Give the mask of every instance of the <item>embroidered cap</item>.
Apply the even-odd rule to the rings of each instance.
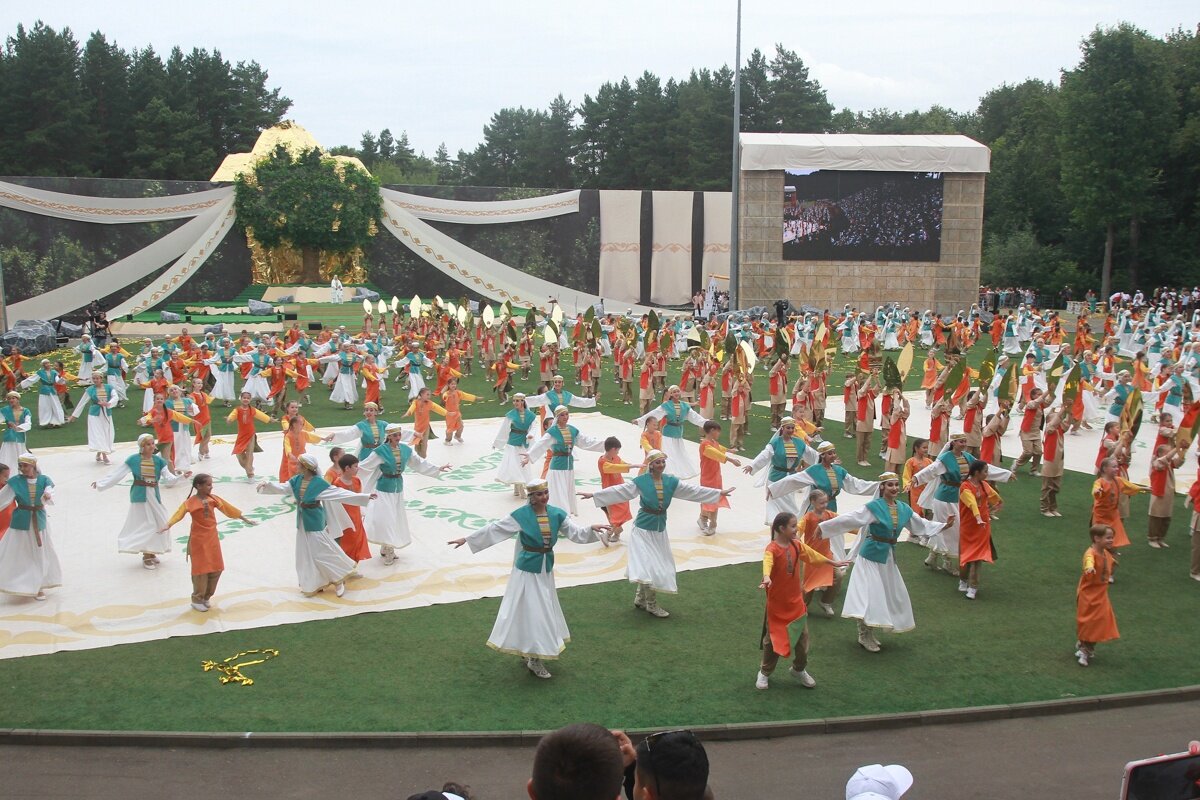
[[[303,468],[315,474],[319,471],[319,465],[316,457],[308,453],[304,453],[298,459],[298,464]]]
[[[665,453],[659,450],[652,450],[647,453],[644,463],[649,464],[661,459],[665,460],[668,456]]]
[[[878,476],[878,480],[882,482],[895,481],[899,481],[900,479],[898,475],[894,472],[887,471],[882,473]]]
[[[554,416],[556,417],[564,413],[569,413],[569,408],[564,405],[558,405],[554,410]]]
[[[385,435],[389,435],[402,433],[403,431],[402,425],[395,423],[391,423],[386,426],[385,431]]]
[[[37,465],[37,459],[34,455],[29,453],[25,453],[18,457],[18,464],[28,464]]]
[[[962,432],[958,433],[952,433],[948,438],[950,442],[957,441],[967,441],[967,434]]]
[[[369,410],[373,410],[378,411],[378,405],[373,402],[365,402],[364,405],[364,411]]]
[[[153,434],[147,433],[143,433],[137,438],[137,443],[140,448],[146,441],[155,442],[156,438]]]
[[[823,454],[827,452],[831,452],[836,450],[835,446],[832,442],[828,441],[822,441],[817,447],[817,452]]]
[[[511,396],[513,401],[520,400],[526,400],[526,395],[521,392],[516,392]]]
[[[790,416],[786,416],[780,419],[780,427],[783,427],[785,425],[796,425],[797,423],[795,418]]]
[[[548,491],[548,483],[544,480],[539,480],[532,483],[526,484],[526,489],[527,493]]]

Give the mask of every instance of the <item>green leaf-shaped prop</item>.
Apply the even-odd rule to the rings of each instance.
[[[584,319],[585,323],[589,323],[593,321],[595,317],[595,310],[594,306],[589,306],[584,314]]]
[[[967,365],[965,358],[960,358],[949,371],[943,384],[944,393],[948,401],[952,397],[958,388],[962,381]]]
[[[1063,387],[1063,407],[1068,411],[1073,407],[1078,397],[1082,382],[1082,375],[1081,364],[1076,363],[1066,377]]]
[[[981,364],[979,372],[977,386],[981,392],[986,392],[990,385],[995,375],[996,355],[994,351],[989,351]]]
[[[892,356],[889,354],[884,356],[882,367],[882,375],[885,387],[889,390],[895,388],[902,388],[903,384],[903,379],[895,361]]]
[[[1135,388],[1127,399],[1120,417],[1120,428],[1122,432],[1130,431],[1136,439],[1142,419],[1144,405],[1141,391]]]
[[[1050,368],[1047,372],[1047,393],[1052,396],[1055,394],[1058,384],[1064,373],[1064,356],[1061,351],[1052,363]]]
[[[648,316],[647,333],[656,332],[659,330],[661,323],[659,316],[654,310],[650,310]]]

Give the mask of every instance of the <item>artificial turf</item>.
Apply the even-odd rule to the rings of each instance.
[[[0,661],[0,727],[93,729],[254,731],[539,730],[586,718],[609,726],[654,727],[803,719],[1041,700],[1193,684],[1200,646],[1192,632],[1200,607],[1200,587],[1188,578],[1187,514],[1178,502],[1168,550],[1148,549],[1143,540],[1147,499],[1135,497],[1128,527],[1134,545],[1126,549],[1111,594],[1123,638],[1100,646],[1092,667],[1083,669],[1074,662],[1074,591],[1087,538],[1090,478],[1068,472],[1059,504],[1065,517],[1050,520],[1038,514],[1039,479],[1027,477],[999,487],[1007,503],[993,529],[1000,560],[984,568],[978,601],[968,601],[955,590],[955,578],[922,567],[923,549],[900,545],[896,554],[913,599],[918,628],[907,634],[882,636],[884,652],[870,655],[857,645],[852,621],[813,618],[810,670],[819,683],[813,692],[792,683],[782,663],[766,693],[753,689],[763,608],[757,563],[680,573],[680,594],[662,598],[672,617],[662,621],[632,609],[632,588],[623,581],[560,590],[559,595],[574,638],[560,660],[549,664],[554,680],[538,681],[514,657],[495,654],[484,645],[500,600],[490,599],[290,625]],[[223,686],[199,664],[255,647],[277,647],[282,656],[246,672],[257,680],[253,687]],[[359,414],[334,409],[318,386],[306,415],[318,426],[347,424]],[[767,410],[754,406],[747,449],[756,453],[769,436]],[[83,428],[31,433],[33,446],[81,442]],[[611,381],[606,378],[599,410],[629,420],[634,408],[616,402]],[[825,433],[852,466],[851,443],[832,420]],[[119,438],[132,439],[134,410],[128,408],[117,417]],[[464,407],[469,416],[497,415],[495,403]],[[488,394],[478,374],[464,382],[466,390]],[[404,401],[394,386],[389,398],[393,413]],[[691,525],[691,514],[682,512],[675,525]],[[851,471],[869,477],[876,469],[850,467]],[[844,364],[829,379],[837,388]]]

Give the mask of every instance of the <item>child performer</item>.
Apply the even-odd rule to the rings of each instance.
[[[1102,460],[1092,489],[1093,505],[1091,520],[1094,525],[1111,527],[1113,531],[1113,548],[1121,548],[1130,545],[1119,511],[1119,501],[1122,495],[1133,496],[1145,490],[1141,487],[1131,483],[1118,475],[1118,463],[1116,458],[1109,457]]]
[[[430,390],[426,387],[422,387],[404,414],[404,417],[414,416],[414,450],[422,458],[427,457],[427,444],[429,439],[433,437],[430,419],[431,411],[446,417],[447,413],[445,408],[430,399]]]
[[[204,378],[192,378],[192,391],[189,396],[197,411],[194,417],[196,431],[193,443],[198,445],[198,460],[206,460],[210,459],[209,448],[211,437],[211,414],[209,407],[216,398],[212,395],[204,391]]]
[[[623,474],[628,472],[635,466],[623,461],[619,455],[621,444],[617,437],[608,437],[604,443],[605,453],[598,459],[601,487],[606,488],[624,483]],[[617,541],[625,523],[633,519],[628,501],[614,504],[603,509],[611,527],[610,541]],[[610,542],[602,540],[606,547]]]
[[[916,439],[912,446],[912,456],[905,462],[902,475],[902,486],[908,493],[910,505],[917,514],[924,516],[924,511],[918,503],[919,498],[922,493],[922,487],[912,485],[912,479],[919,472],[932,464],[933,459],[928,456],[928,440],[922,439]]]
[[[1184,463],[1185,457],[1178,447],[1166,443],[1156,448],[1150,471],[1150,483],[1151,497],[1149,505],[1148,542],[1150,547],[1158,549],[1170,547],[1165,540],[1173,513],[1176,487],[1175,470]]]
[[[219,497],[212,494],[213,481],[210,475],[200,473],[193,476],[191,492],[159,532],[164,533],[190,513],[192,520],[185,551],[190,561],[192,586],[191,607],[197,612],[207,612],[211,606],[211,601],[224,568],[224,564],[217,527],[215,513],[218,509],[227,517],[242,520],[246,525],[255,526],[256,522],[243,516],[241,511]]]
[[[699,485],[709,488],[724,489],[720,465],[727,462],[737,467],[741,466],[740,460],[727,454],[727,449],[719,443],[722,427],[719,422],[707,419],[702,428],[704,436],[700,444],[700,470]],[[708,504],[702,503],[698,523],[701,533],[707,537],[716,534],[717,516],[719,508],[731,507],[726,497],[721,497],[717,503]]]
[[[819,603],[825,616],[831,618],[835,616],[833,604],[836,600],[841,587],[844,569],[835,569],[832,563],[813,564],[805,570],[804,585],[804,602],[811,605],[813,594],[822,589]],[[804,543],[824,556],[830,562],[834,561],[830,541],[821,537],[818,528],[819,524],[837,515],[828,509],[829,497],[823,490],[813,489],[809,494],[808,501],[810,509],[804,516],[800,525],[804,538]]]
[[[473,403],[479,400],[479,396],[459,390],[457,378],[450,378],[441,396],[445,404],[446,440],[447,446],[451,443],[452,437],[459,442],[463,442],[462,433],[464,428],[461,410],[461,402]]]
[[[1003,503],[999,495],[986,480],[989,464],[978,459],[969,465],[967,479],[962,482],[959,493],[960,497],[959,507],[960,527],[959,558],[960,579],[958,590],[965,593],[966,598],[973,600],[977,595],[981,566],[983,562],[992,563],[995,557],[995,550],[992,544],[991,525],[992,510],[999,510]]]
[[[331,519],[331,527],[336,528],[340,526],[341,534],[338,543],[344,552],[356,562],[370,561],[371,555],[365,530],[361,508],[351,504],[331,503],[329,507]],[[359,468],[359,459],[352,454],[342,454],[336,458],[335,469],[330,470],[337,473],[330,482],[332,486],[361,494],[363,484],[358,476]]]
[[[807,621],[807,609],[802,585],[805,571],[800,562],[812,565],[831,563],[828,558],[797,539],[797,517],[789,512],[780,512],[775,518],[771,527],[772,539],[765,549],[763,560],[763,577],[759,587],[766,590],[766,606],[762,637],[762,659],[755,686],[764,691],[780,657],[794,657],[788,673],[806,688],[815,688],[816,682],[806,670],[810,642]],[[845,562],[831,562],[837,567]],[[795,639],[794,652],[791,642]]]
[[[233,453],[246,474],[247,479],[254,479],[254,453],[262,451],[257,442],[255,422],[272,423],[274,419],[251,405],[252,394],[244,391],[240,396],[240,406],[228,415],[227,422],[232,423],[236,421],[237,433]]]
[[[1080,665],[1086,667],[1094,655],[1095,644],[1120,638],[1114,614],[1108,595],[1108,586],[1111,582],[1115,561],[1111,551],[1114,546],[1114,528],[1105,524],[1095,524],[1089,530],[1091,545],[1084,553],[1082,572],[1077,589],[1076,623],[1077,627],[1077,647],[1075,654]]]

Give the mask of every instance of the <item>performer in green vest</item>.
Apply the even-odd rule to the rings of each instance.
[[[528,669],[539,678],[547,679],[551,677],[542,660],[556,659],[564,649],[570,635],[557,595],[553,573],[555,545],[561,535],[580,545],[600,541],[607,547],[609,525],[582,526],[572,521],[564,509],[548,505],[549,490],[546,482],[540,481],[526,485],[528,503],[508,516],[477,530],[466,537],[451,540],[447,543],[457,548],[465,544],[475,553],[516,536],[517,540],[513,567],[495,623],[487,642],[488,646],[500,652],[520,655]]]
[[[552,455],[547,478],[552,500],[572,514],[578,514],[575,490],[574,467],[574,449],[578,448],[598,452],[604,452],[604,438],[583,434],[574,426],[569,424],[569,408],[561,404],[555,410],[555,424],[529,447],[527,454],[520,461],[526,466],[549,448]]]
[[[527,407],[525,394],[519,392],[512,395],[512,408],[501,419],[500,425],[492,444],[493,449],[501,450],[503,455],[496,474],[496,481],[513,485],[513,497],[524,497],[526,485],[532,480],[532,473],[528,464],[522,464],[522,456],[526,456],[531,434],[538,419],[537,414]]]
[[[21,406],[21,396],[19,392],[11,391],[6,394],[6,405],[0,407],[0,462],[7,466],[15,473],[17,470],[19,457],[27,451],[27,433],[32,427],[32,416],[29,410]]]
[[[667,455],[654,449],[644,459],[649,471],[627,482],[592,493],[579,493],[581,498],[592,499],[599,508],[638,498],[640,506],[633,522],[629,543],[627,579],[637,585],[634,606],[660,618],[668,617],[670,613],[657,604],[657,592],[677,593],[676,569],[666,528],[668,509],[674,499],[714,504],[734,491],[733,487],[724,489],[709,488],[682,482],[672,475],[666,474]]]
[[[385,565],[391,565],[396,561],[395,550],[410,546],[412,539],[405,509],[404,486],[404,473],[410,470],[422,475],[435,478],[451,469],[449,463],[439,466],[421,457],[409,445],[402,443],[403,430],[400,424],[389,424],[386,429],[385,443],[374,450],[361,462],[364,469],[379,476],[376,485],[377,499],[368,508],[363,518],[368,541],[381,545],[380,555]]]
[[[914,513],[910,506],[899,499],[900,481],[896,473],[886,472],[879,476],[881,496],[856,511],[843,514],[820,523],[818,530],[822,538],[829,539],[861,529],[847,558],[854,563],[841,616],[858,620],[858,642],[868,652],[877,652],[881,649],[875,631],[879,629],[900,633],[912,630],[915,624],[910,598],[894,556],[894,548],[903,529],[918,536],[930,536],[953,522],[931,522]]]
[[[768,485],[768,498],[776,498],[804,489],[804,496],[798,504],[802,514],[809,511],[807,497],[810,489],[818,489],[824,492],[828,498],[828,510],[838,513],[837,497],[843,493],[863,496],[876,496],[880,481],[866,481],[853,476],[841,466],[838,454],[832,442],[823,441],[816,448],[819,459],[818,463]],[[844,544],[835,541],[833,551],[837,556],[844,552]]]
[[[695,448],[683,439],[684,422],[688,422],[702,429],[706,421],[692,406],[682,400],[681,388],[677,385],[672,385],[665,391],[663,403],[657,408],[634,420],[633,424],[640,428],[644,428],[647,418],[654,418],[660,421],[662,436],[662,449],[667,454],[671,468],[670,474],[685,480],[697,476],[700,471],[699,464],[694,454]]]
[[[98,371],[91,375],[91,385],[82,394],[72,413],[67,419],[68,424],[80,417],[86,408],[88,414],[87,429],[88,447],[95,452],[95,461],[106,465],[110,464],[109,455],[115,451],[115,430],[112,419],[112,409],[116,407],[120,398],[106,382],[104,374]]]
[[[780,422],[779,430],[768,442],[764,448],[742,471],[746,474],[752,474],[764,470],[756,481],[755,486],[768,486],[817,462],[817,453],[797,431],[797,421],[792,417],[784,417]],[[786,495],[777,497],[767,496],[764,524],[770,525],[778,514],[786,511],[798,517],[802,516],[793,497]]]
[[[61,568],[52,542],[45,508],[52,498],[53,480],[39,472],[36,458],[27,452],[18,458],[19,475],[11,478],[0,490],[0,509],[15,501],[10,527],[0,541],[0,592],[46,600],[45,589],[61,586]]]
[[[132,475],[133,481],[129,491],[130,506],[123,526],[118,535],[118,551],[122,553],[141,553],[144,569],[153,570],[160,564],[158,556],[171,551],[171,538],[161,531],[167,526],[168,513],[163,505],[159,486],[173,486],[182,478],[192,476],[190,471],[177,475],[170,468],[167,461],[155,452],[157,444],[155,435],[146,432],[137,439],[139,451],[120,462],[104,476],[91,484],[92,488],[103,491],[118,484],[127,476]]]
[[[21,388],[26,389],[36,385],[38,392],[38,426],[45,428],[57,428],[65,424],[65,414],[61,401],[58,396],[56,388],[57,384],[65,384],[65,379],[53,367],[49,359],[42,359],[40,368],[21,382]]]
[[[535,408],[544,406],[551,409],[561,407],[594,408],[597,402],[595,397],[583,397],[572,394],[564,388],[565,381],[561,375],[554,375],[551,381],[551,389],[542,394],[531,396],[526,399],[527,407]]]

